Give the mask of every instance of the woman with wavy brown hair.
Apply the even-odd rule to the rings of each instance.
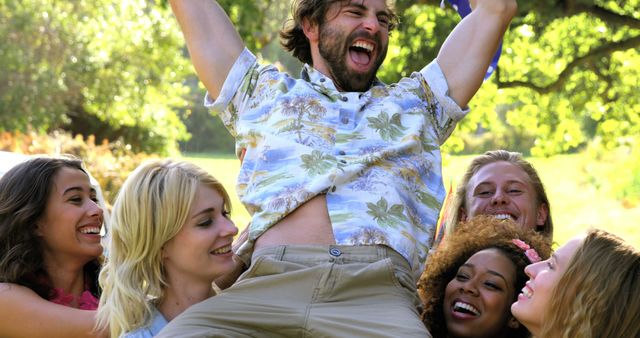
[[[530,279],[511,308],[513,315],[537,337],[570,338],[568,337],[600,338],[640,337],[640,298],[637,294],[640,290],[640,251],[616,236],[603,230],[594,229],[572,239],[559,249],[547,260],[529,265],[525,270]]]
[[[45,157],[41,156],[20,163],[4,174],[0,180],[0,337],[91,337],[99,334],[93,330],[99,293],[97,280],[103,248],[100,235],[104,221],[103,210],[99,207],[96,189],[91,185],[89,176],[78,159],[66,157]]]
[[[540,234],[530,229],[523,228],[511,220],[500,220],[492,216],[481,215],[459,224],[455,232],[445,240],[429,258],[425,269],[418,284],[420,295],[425,303],[425,308],[422,314],[423,320],[434,337],[528,337],[530,333],[511,316],[510,306],[516,299],[518,292],[524,285],[527,278],[523,268],[532,262],[550,256],[550,242]]]

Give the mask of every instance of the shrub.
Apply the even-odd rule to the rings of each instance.
[[[585,164],[584,169],[588,178],[588,182],[594,186],[599,190],[620,201],[625,208],[632,208],[640,204],[640,137],[628,137],[624,145],[612,149],[605,146],[597,139],[590,144],[587,150],[589,162]]]
[[[56,131],[50,134],[40,134],[33,132],[26,133],[14,132],[0,132],[0,150],[26,154],[72,154],[82,159],[92,176],[99,182],[104,194],[105,201],[111,204],[122,184],[131,171],[143,161],[151,156],[144,153],[134,153],[129,145],[121,141],[109,142],[105,139],[99,144],[95,144],[95,137],[90,136],[85,139],[82,135],[73,136],[65,132]]]

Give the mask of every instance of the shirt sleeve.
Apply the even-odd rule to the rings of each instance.
[[[248,98],[250,94],[250,83],[254,79],[253,75],[258,66],[256,57],[246,47],[241,53],[230,70],[219,94],[217,98],[212,98],[208,92],[205,97],[204,104],[211,112],[219,116],[232,135],[235,136],[235,122],[237,118],[237,114],[243,104]]]
[[[427,85],[428,89],[432,93],[427,93],[427,97],[433,97],[439,106],[439,113],[436,117],[436,127],[438,130],[440,144],[444,143],[455,127],[456,123],[468,114],[469,108],[461,108],[449,95],[449,88],[445,76],[435,59],[423,68],[420,73]]]

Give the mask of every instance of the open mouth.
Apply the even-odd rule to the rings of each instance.
[[[509,219],[515,221],[516,221],[516,218],[512,215],[504,213],[499,213],[501,214],[495,214],[494,217],[501,220]]]
[[[464,302],[456,301],[453,307],[453,311],[456,312],[468,315],[477,316],[481,315],[480,314],[479,310],[478,310],[473,306]]]
[[[372,57],[372,53],[374,49],[374,44],[360,40],[352,44],[349,48],[349,54],[351,59],[355,64],[360,65],[367,66],[370,62]]]

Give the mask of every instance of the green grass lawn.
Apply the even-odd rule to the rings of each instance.
[[[532,162],[538,171],[545,186],[550,199],[552,215],[555,227],[554,241],[562,244],[575,235],[591,227],[601,228],[619,235],[636,247],[640,247],[640,205],[623,207],[623,203],[611,197],[611,193],[607,192],[605,188],[596,186],[586,173],[585,167],[589,162],[585,155],[580,154],[574,155],[561,155],[543,159],[533,158],[527,159]],[[233,209],[232,218],[238,227],[242,228],[248,224],[251,219],[240,203],[235,192],[235,181],[239,167],[239,162],[234,156],[224,155],[217,156],[195,155],[190,155],[184,158],[196,164],[210,172],[225,185],[232,199]],[[473,156],[446,156],[443,170],[445,186],[448,188],[451,181],[455,185]],[[599,163],[601,167],[608,163]]]

